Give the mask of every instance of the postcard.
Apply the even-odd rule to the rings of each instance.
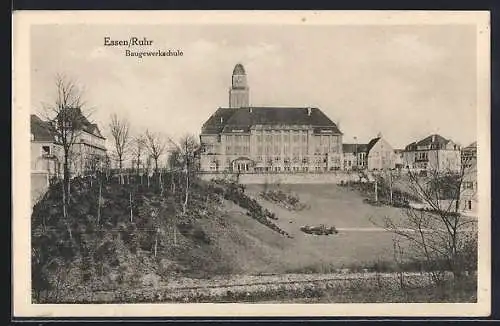
[[[13,13],[13,311],[15,317],[180,317],[393,316],[416,317],[489,316],[491,300],[490,219],[490,21],[486,11],[19,11]]]

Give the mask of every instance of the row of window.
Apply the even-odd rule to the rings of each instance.
[[[286,146],[282,148],[278,146],[271,147],[269,146],[265,147],[261,146],[257,146],[257,155],[266,154],[266,155],[275,154],[280,154],[283,152],[284,155],[293,154],[307,154],[308,152],[307,147],[293,147],[290,152],[290,148]],[[235,145],[237,146],[226,145],[226,154],[231,155],[235,155],[250,154],[250,145],[243,146]],[[329,152],[327,147],[316,147],[313,155],[319,155],[329,153],[337,153],[336,148],[332,147],[332,148]],[[205,152],[209,154],[215,153],[214,148],[207,148]]]
[[[307,134],[289,134],[287,133],[283,134],[273,134],[257,135],[256,138],[257,143],[261,143],[265,142],[269,143],[273,142],[275,143],[279,143],[283,142],[286,143],[291,141],[296,143],[298,142],[307,143],[308,139]],[[246,135],[226,135],[226,143],[250,143],[250,136]],[[324,136],[314,136],[314,137],[320,145],[338,145],[339,141],[338,137]]]

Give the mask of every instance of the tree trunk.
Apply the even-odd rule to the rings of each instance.
[[[124,183],[122,169],[122,160],[123,159],[119,158],[119,168],[120,184],[123,185]]]
[[[132,224],[133,218],[132,203],[132,199],[131,192],[129,192],[129,196],[130,212],[130,221]]]
[[[390,180],[389,182],[390,190],[390,203],[392,206],[393,200],[393,185],[392,174],[391,172],[389,176]]]
[[[154,257],[158,256],[157,255],[158,239],[159,230],[160,230],[158,226],[155,238],[154,253]]]
[[[99,182],[99,192],[98,203],[97,220],[97,225],[99,225],[100,221],[101,209],[101,205],[102,187],[102,182]]]
[[[189,173],[187,165],[186,166],[186,172],[185,170],[186,176],[185,194],[185,199],[183,205],[183,214],[185,215],[186,213],[188,200],[189,192]]]

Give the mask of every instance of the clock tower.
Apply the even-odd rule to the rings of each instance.
[[[247,84],[246,72],[242,64],[238,63],[233,69],[232,78],[232,82],[231,87],[229,91],[229,108],[249,107],[249,88]]]

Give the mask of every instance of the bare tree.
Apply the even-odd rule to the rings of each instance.
[[[111,114],[111,121],[109,125],[110,131],[114,141],[114,148],[115,152],[119,165],[120,183],[124,184],[123,183],[123,177],[122,173],[124,157],[128,148],[129,142],[130,141],[129,134],[129,123],[127,119],[123,118],[120,119],[116,114]]]
[[[470,178],[474,179],[475,170],[462,169],[458,172],[433,170],[428,171],[426,176],[419,175],[413,171],[408,171],[408,186],[413,196],[421,201],[421,206],[411,205],[403,210],[404,218],[398,221],[390,217],[386,217],[384,221],[384,227],[399,237],[406,239],[410,245],[411,252],[409,253],[412,259],[416,259],[422,262],[430,269],[433,279],[437,284],[441,281],[445,271],[450,271],[456,279],[460,279],[467,270],[475,268],[474,258],[470,256],[470,251],[478,253],[476,239],[477,235],[474,220],[464,215],[460,207],[464,191],[470,187],[464,185],[464,181]]]
[[[139,175],[139,173],[141,165],[141,159],[144,153],[145,145],[145,137],[142,135],[136,135],[138,136],[134,137],[132,143],[133,143],[132,150],[132,155],[134,159],[136,174]]]
[[[153,133],[146,129],[145,138],[145,143],[147,148],[150,155],[153,159],[155,164],[155,172],[157,175],[159,171],[158,166],[159,158],[164,154],[166,147],[166,143],[163,137],[158,133]]]
[[[196,151],[199,147],[197,140],[197,138],[192,135],[185,135],[176,142],[169,138],[169,141],[172,146],[171,150],[170,163],[171,167],[175,170],[180,170],[184,176],[184,191],[183,214],[186,214],[187,206],[189,198],[190,184],[192,179],[191,176],[196,170],[196,164],[195,159]]]
[[[63,180],[62,184],[63,206],[63,216],[67,224],[67,214],[70,191],[71,167],[74,157],[74,146],[82,131],[85,126],[89,122],[83,112],[84,103],[83,98],[83,91],[78,86],[76,82],[63,74],[57,74],[55,79],[56,95],[54,103],[44,106],[52,133],[54,134],[56,143],[62,146],[63,164]],[[70,238],[72,238],[71,230],[68,223],[67,225]]]

